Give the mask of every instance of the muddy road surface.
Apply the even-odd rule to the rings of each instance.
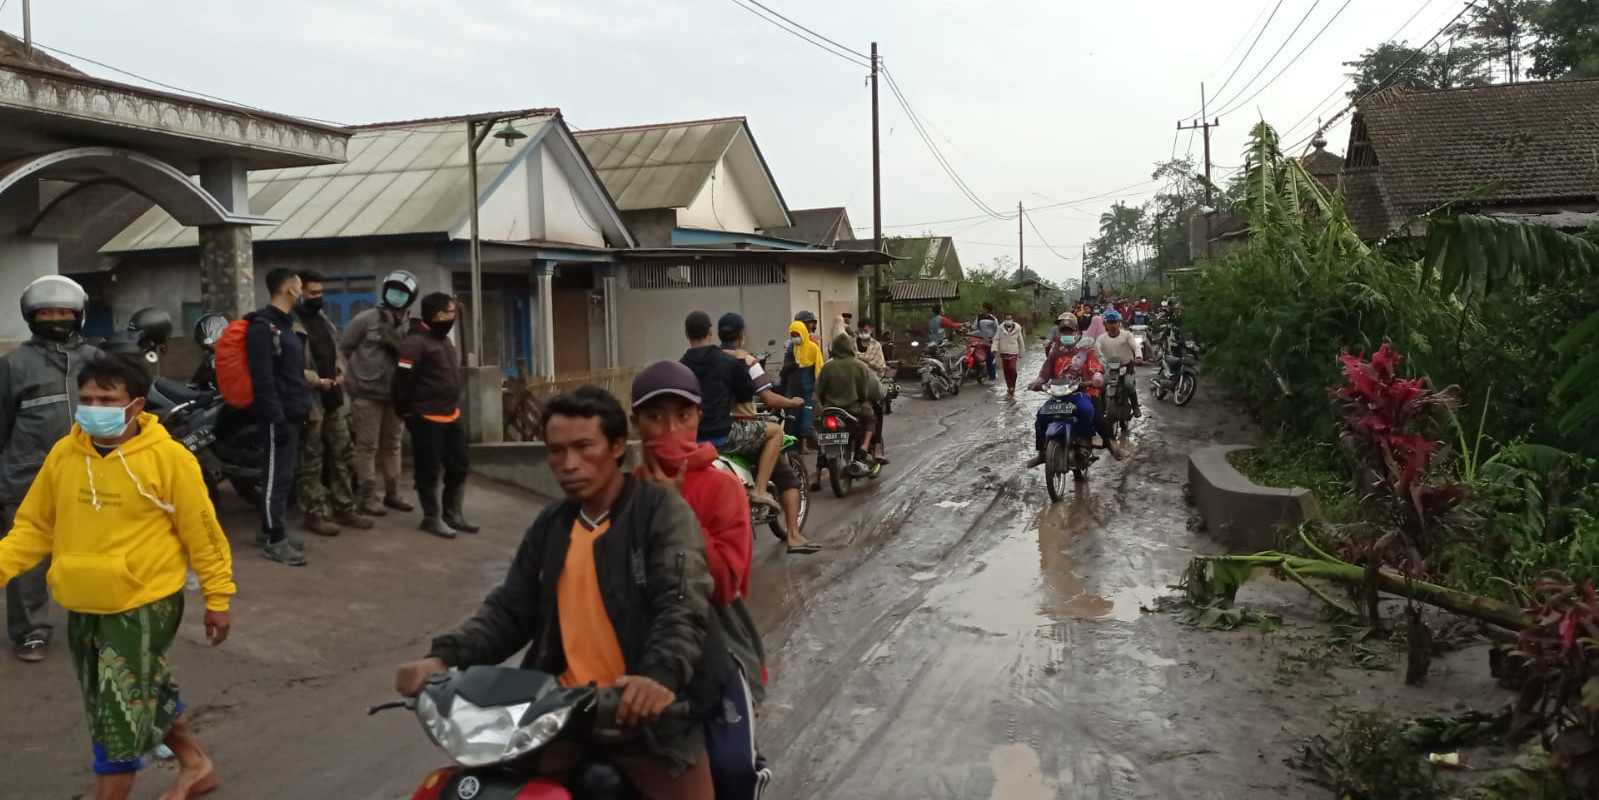
[[[1065,501],[1050,504],[1038,470],[1024,470],[1038,396],[970,386],[958,396],[934,402],[906,395],[887,422],[894,464],[845,499],[817,493],[808,534],[828,547],[817,555],[791,556],[765,531],[759,531],[751,603],[766,635],[772,680],[759,734],[777,772],[768,796],[780,800],[1235,798],[1322,798],[1329,793],[1304,783],[1281,762],[1302,736],[1325,729],[1327,710],[1339,706],[1437,710],[1446,697],[1486,693],[1486,672],[1477,661],[1444,662],[1444,674],[1425,691],[1406,690],[1396,673],[1338,670],[1284,676],[1280,637],[1188,630],[1167,615],[1142,613],[1208,544],[1189,530],[1183,496],[1187,452],[1204,443],[1249,441],[1254,434],[1204,391],[1185,409],[1144,398],[1149,414],[1134,425],[1126,462],[1103,457]],[[401,800],[443,759],[406,713],[367,718],[365,705],[390,698],[395,665],[424,654],[428,639],[468,615],[503,570],[541,499],[476,480],[467,499],[484,533],[444,542],[416,531],[416,517],[387,517],[377,529],[310,541],[312,564],[295,570],[261,560],[250,545],[251,514],[230,496],[219,507],[235,548],[239,587],[233,635],[222,648],[204,647],[196,596],[173,659],[194,723],[216,763],[224,800]],[[35,666],[0,657],[0,798],[74,799],[90,786],[86,732],[66,651],[59,639],[48,661]],[[1240,599],[1310,621],[1312,608],[1293,587],[1250,586]],[[152,800],[171,783],[171,766],[157,765],[140,781],[135,800]]]

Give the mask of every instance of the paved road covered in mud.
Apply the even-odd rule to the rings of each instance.
[[[1207,543],[1189,531],[1182,492],[1189,450],[1212,441],[1249,441],[1252,432],[1204,391],[1190,407],[1147,401],[1150,414],[1134,425],[1128,461],[1101,460],[1067,500],[1050,505],[1040,470],[1024,471],[1038,394],[1005,401],[1002,390],[972,388],[936,403],[907,395],[888,422],[895,464],[846,499],[817,496],[809,533],[829,548],[813,556],[788,556],[768,534],[759,531],[751,603],[766,635],[773,677],[760,735],[776,766],[774,800],[1025,800],[1322,798],[1281,763],[1297,740],[1322,729],[1334,705],[1435,710],[1442,690],[1470,698],[1486,684],[1485,671],[1470,661],[1458,675],[1484,675],[1467,689],[1407,690],[1393,672],[1306,678],[1286,687],[1274,672],[1275,639],[1186,630],[1166,615],[1140,613]],[[388,518],[376,529],[313,542],[313,564],[293,570],[265,562],[250,549],[251,514],[230,497],[220,510],[236,546],[239,585],[233,638],[218,650],[202,646],[199,602],[191,603],[175,660],[196,727],[212,751],[228,800],[401,800],[443,759],[404,713],[368,719],[364,706],[390,697],[394,665],[424,653],[428,638],[465,617],[502,573],[539,500],[479,481],[467,500],[485,526],[483,534],[446,542],[416,532],[414,520]],[[0,798],[72,798],[89,785],[84,725],[64,646],[41,666],[0,659]],[[1240,598],[1305,611],[1300,592],[1265,585]],[[135,800],[153,800],[172,778],[158,766],[135,793]]]

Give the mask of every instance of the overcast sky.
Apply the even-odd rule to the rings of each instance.
[[[738,115],[746,116],[791,208],[846,205],[861,237],[872,235],[868,71],[807,44],[728,0],[165,0],[33,0],[35,38],[92,75],[134,82],[85,58],[187,90],[269,110],[345,124],[555,105],[574,127],[590,128]],[[1198,137],[1174,136],[1176,120],[1197,116],[1201,80],[1217,92],[1278,0],[984,0],[762,0],[766,6],[861,53],[874,41],[935,143],[981,201],[1003,213],[1109,193],[1147,180],[1155,161],[1200,149]],[[1236,167],[1247,130],[1260,118],[1286,130],[1322,104],[1334,114],[1345,62],[1404,28],[1397,38],[1423,43],[1462,8],[1461,0],[1282,0],[1274,18],[1211,112],[1238,102],[1214,133],[1213,156],[1218,167]],[[983,215],[943,173],[885,86],[881,96],[885,233],[954,235],[967,268],[1016,252],[1016,220],[974,219],[924,226],[917,223]],[[1027,229],[1026,263],[1051,280],[1077,276],[1079,251],[1112,199],[1141,203],[1155,187],[1146,183],[1123,193],[1031,214],[1043,237]],[[21,35],[21,0],[0,0],[0,28]],[[1346,126],[1328,136],[1336,153],[1345,150]],[[1315,125],[1314,114],[1284,141],[1302,139]],[[1287,70],[1255,98],[1242,102],[1287,66]]]

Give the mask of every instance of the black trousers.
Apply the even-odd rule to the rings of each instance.
[[[424,502],[435,495],[442,474],[444,489],[464,485],[468,470],[468,450],[464,427],[459,419],[449,422],[439,422],[419,417],[406,418],[406,426],[411,436],[415,487]]]
[[[281,541],[285,534],[285,522],[289,497],[294,483],[302,423],[293,420],[274,423],[261,422],[256,429],[264,462],[263,467],[261,509],[262,530],[271,542]]]

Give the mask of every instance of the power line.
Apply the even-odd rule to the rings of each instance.
[[[1255,27],[1267,13],[1268,8],[1272,8],[1268,0],[1268,4],[1262,5],[1255,18],[1238,39],[1220,64],[1206,76],[1206,81],[1227,64],[1249,38]]]
[[[1015,219],[1017,215],[1000,213],[991,206],[981,200],[963,179],[937,147],[923,125],[919,116],[910,105],[897,81],[885,66],[882,71],[886,83],[896,100],[904,111],[922,140],[946,174],[973,205],[986,214],[997,219]]]
[[[1343,13],[1349,6],[1353,0],[1346,0],[1339,8],[1304,46],[1270,79],[1247,98],[1220,112],[1216,116],[1220,117],[1248,104],[1252,100],[1272,85],[1290,68],[1294,65]]]
[[[1319,5],[1322,0],[1313,0],[1312,4],[1276,50],[1268,58],[1251,78],[1231,99],[1218,101],[1216,105],[1225,107],[1232,103],[1252,86],[1276,59],[1297,34],[1300,29]],[[1218,92],[1216,96],[1220,96],[1222,92]]]
[[[1062,254],[1049,244],[1030,215],[1023,214],[1024,218],[1037,237],[1052,254],[1063,260],[1070,260],[1071,257]]]
[[[1256,34],[1255,38],[1244,55],[1234,67],[1232,71],[1217,92],[1217,96],[1222,94],[1252,53],[1254,49],[1259,43],[1264,33],[1271,23],[1282,4],[1282,0],[1278,0],[1266,22]],[[1191,118],[1200,114],[1203,110],[1198,110],[1183,116]]]
[[[869,61],[869,56],[865,54],[841,44],[834,40],[822,35],[765,5],[757,0],[743,0],[762,9],[781,20],[798,29],[837,48],[864,60]]]
[[[828,53],[858,66],[869,68],[869,63],[855,57],[859,53],[839,45],[823,43],[833,41],[815,34],[806,35],[808,30],[794,23],[788,23],[796,26],[792,28],[778,19],[768,16],[756,8],[746,4],[740,0],[730,0],[736,5],[763,20],[796,37]]]

